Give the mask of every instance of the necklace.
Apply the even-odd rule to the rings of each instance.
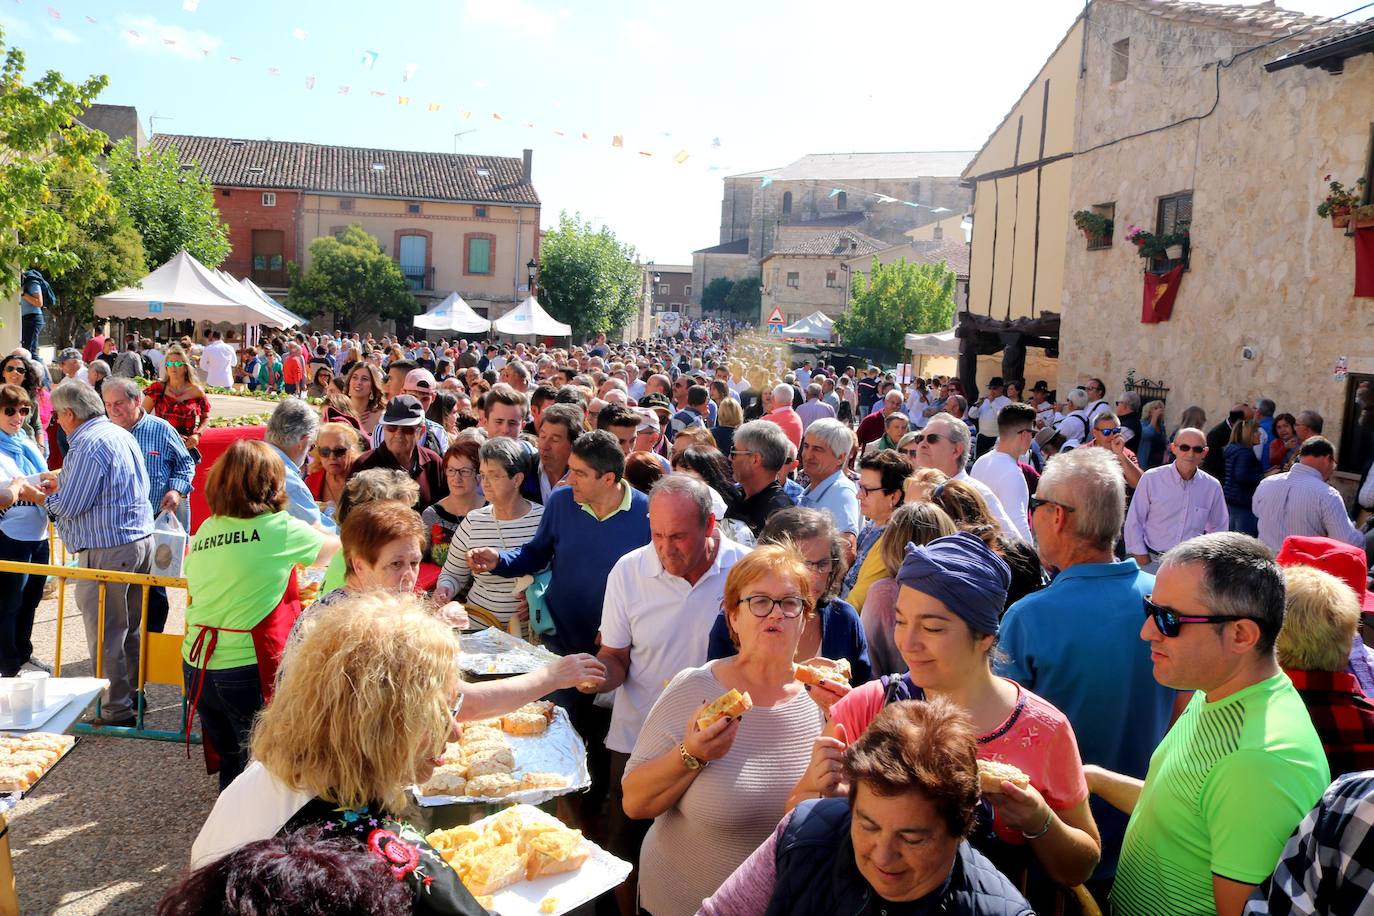
[[[492,518],[497,530],[497,534],[503,550],[510,550],[509,546],[506,541],[502,524],[496,513],[496,507],[492,506]],[[524,517],[530,511],[530,506],[527,500],[520,498],[519,503],[524,504],[524,510],[520,511],[509,520],[515,520]]]

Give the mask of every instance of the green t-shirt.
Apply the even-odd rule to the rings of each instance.
[[[319,531],[283,511],[245,519],[215,516],[208,518],[194,534],[184,568],[191,603],[187,610],[187,633],[182,656],[190,664],[190,652],[200,631],[196,624],[250,630],[278,605],[287,586],[292,568],[297,564],[310,565],[318,554],[324,537]],[[221,632],[207,668],[222,669],[256,664],[256,657],[250,633]]]
[[[1200,690],[1154,752],[1143,788],[1127,826],[1111,901],[1114,914],[1132,916],[1186,916],[1215,913],[1212,874],[1241,883],[1258,884],[1270,876],[1293,829],[1320,798],[1330,781],[1328,764],[1306,708],[1287,675],[1280,673],[1212,704]]]
[[[347,572],[345,559],[342,551],[337,551],[326,568],[326,573],[319,590],[320,596],[345,586]]]

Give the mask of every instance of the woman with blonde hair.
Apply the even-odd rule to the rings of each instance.
[[[937,538],[953,534],[957,530],[954,523],[940,507],[928,502],[904,504],[895,510],[873,550],[886,575],[869,587],[860,615],[874,670],[889,673],[904,673],[907,667],[895,644],[894,635],[896,601],[900,590],[896,578],[905,557],[907,544],[924,545]]]
[[[1167,452],[1164,422],[1164,401],[1154,400],[1145,404],[1141,411],[1141,438],[1136,450],[1138,462],[1143,471],[1163,464]]]
[[[743,424],[743,411],[740,403],[734,396],[721,399],[717,406],[717,423],[711,430],[718,450],[724,455],[730,455],[733,446],[734,430]]]
[[[429,614],[412,598],[384,592],[370,592],[351,597],[326,613],[314,614],[284,660],[276,696],[259,718],[252,735],[253,761],[221,795],[192,847],[191,868],[214,862],[242,845],[316,825],[336,837],[353,839],[390,863],[393,877],[410,885],[416,913],[479,914],[484,912],[444,860],[402,816],[407,807],[406,786],[424,783],[443,761],[446,742],[456,740],[461,731],[456,718],[464,700],[455,661],[457,647],[448,627]]]
[[[649,713],[625,770],[622,805],[628,818],[654,818],[640,855],[640,904],[655,916],[689,916],[773,832],[782,816],[789,786],[805,772],[810,744],[819,735],[825,716],[792,674],[797,647],[809,626],[808,616],[814,605],[810,573],[794,548],[774,544],[757,547],[732,567],[724,588],[724,617],[738,654],[680,672],[663,691]],[[750,695],[751,709],[701,724],[697,718],[707,704],[731,690]]]
[[[198,447],[201,436],[209,421],[211,406],[202,388],[195,382],[189,359],[185,351],[179,345],[167,348],[162,379],[150,384],[144,389],[142,405],[144,411],[169,422],[181,437],[192,457],[198,464],[201,456]]]
[[[355,428],[347,423],[335,421],[323,423],[320,427],[315,444],[310,454],[311,466],[317,468],[305,477],[305,483],[326,518],[333,518],[344,493],[353,461],[364,451],[364,444]]]

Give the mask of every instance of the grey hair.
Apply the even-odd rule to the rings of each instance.
[[[97,373],[102,379],[107,378],[111,375],[111,369],[108,363],[102,359],[95,359],[87,365],[88,377],[90,373]]]
[[[1068,393],[1065,400],[1072,405],[1075,409],[1081,409],[1087,406],[1088,400],[1087,392],[1081,388],[1075,388]]]
[[[119,391],[126,400],[139,401],[142,390],[132,378],[114,377],[106,380],[102,388],[102,392],[113,390]]]
[[[824,443],[836,458],[846,459],[854,448],[855,438],[854,432],[841,421],[831,418],[823,418],[813,422],[807,427],[804,439],[815,435],[820,442]]]
[[[528,368],[521,360],[514,360],[507,364],[508,368],[523,380],[528,380],[531,376]]]
[[[528,451],[515,440],[508,437],[498,437],[482,443],[479,452],[479,461],[492,461],[498,463],[510,478],[525,470]]]
[[[957,394],[953,394],[948,397],[948,402],[953,402],[959,406],[960,413],[966,413],[968,408],[967,400],[964,396]]]
[[[1113,550],[1123,525],[1125,513],[1125,481],[1117,458],[1107,449],[1087,448],[1060,452],[1050,459],[1039,484],[1038,492],[1043,494],[1051,491],[1073,507],[1073,535],[1098,549]]]
[[[709,520],[712,513],[712,501],[709,487],[697,478],[685,473],[671,473],[659,479],[652,487],[649,494],[650,509],[655,500],[661,496],[680,496],[690,501],[696,510],[697,519],[700,527],[704,529],[709,525]]]
[[[1267,398],[1261,398],[1256,403],[1256,410],[1258,414],[1264,417],[1272,417],[1277,410],[1277,406],[1274,400]]]
[[[1125,391],[1119,399],[1119,402],[1128,404],[1133,411],[1139,412],[1141,407],[1141,400],[1139,394],[1133,391]]]
[[[1283,625],[1285,606],[1285,585],[1283,573],[1269,548],[1257,539],[1237,532],[1217,532],[1191,538],[1169,550],[1161,560],[1160,569],[1194,564],[1202,568],[1200,601],[1213,615],[1252,618],[1259,627],[1261,635],[1255,650],[1262,655],[1272,654],[1277,637]]]
[[[54,413],[64,409],[71,410],[78,421],[83,422],[96,417],[104,416],[105,412],[103,401],[92,385],[73,378],[61,382],[52,390],[51,397],[52,408]]]
[[[821,397],[823,393],[823,387],[818,383],[813,382],[808,385],[806,391],[806,397],[809,399],[813,399]]]
[[[936,421],[941,421],[950,427],[949,439],[961,445],[963,450],[961,456],[962,461],[966,462],[968,458],[970,441],[970,434],[968,425],[963,420],[943,411],[932,416],[927,424],[927,428]]]
[[[784,383],[780,383],[772,388],[772,396],[776,405],[780,401],[786,405],[790,406],[794,398],[794,389],[790,384]]]
[[[348,479],[337,512],[337,520],[340,526],[351,511],[361,505],[379,500],[396,501],[412,506],[419,498],[419,483],[403,471],[383,468],[361,470]]]
[[[835,598],[846,572],[844,556],[844,541],[829,511],[799,507],[792,507],[776,511],[769,517],[758,539],[759,544],[779,544],[797,549],[801,542],[813,539],[825,539],[830,545],[831,555],[835,560],[824,594],[812,596],[817,608]]]
[[[319,414],[304,400],[292,396],[282,400],[274,410],[269,420],[264,437],[266,441],[283,449],[291,448],[297,446],[303,437],[314,438],[317,433],[319,425]]]
[[[791,444],[786,435],[779,426],[771,421],[759,419],[745,423],[736,429],[733,439],[734,446],[757,452],[765,468],[775,473],[787,462],[788,449]]]
[[[1316,410],[1302,410],[1297,416],[1295,420],[1310,428],[1316,434],[1321,434],[1323,427],[1323,418]]]

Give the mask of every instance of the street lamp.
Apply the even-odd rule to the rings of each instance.
[[[528,275],[528,283],[527,288],[531,297],[535,296],[535,279],[538,267],[537,263],[532,257],[526,264]]]

